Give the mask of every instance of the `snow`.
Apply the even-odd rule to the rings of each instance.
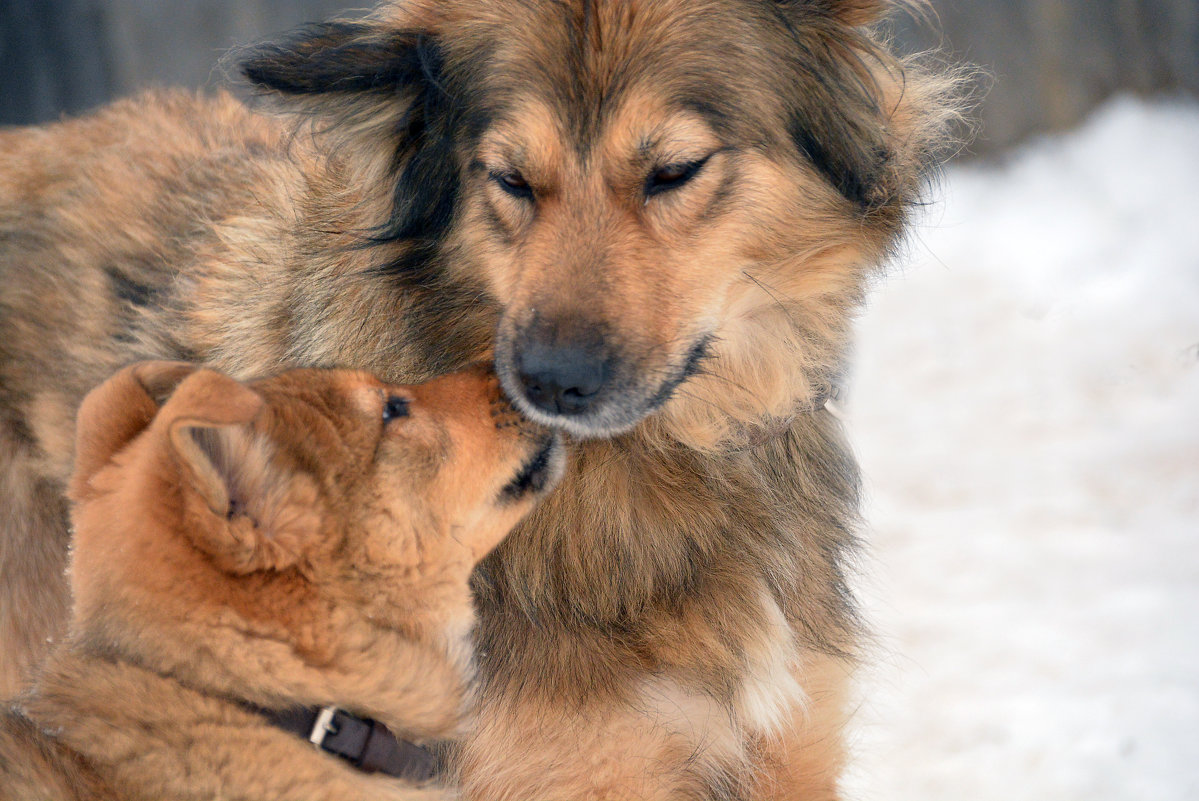
[[[851,734],[856,756],[844,789],[851,800],[1076,801],[1199,799],[1199,106],[1192,101],[1120,99],[1107,104],[1077,132],[1030,144],[1003,162],[951,167],[902,267],[881,284],[860,324],[855,374],[843,414],[866,475],[869,556],[859,590],[878,636]]]

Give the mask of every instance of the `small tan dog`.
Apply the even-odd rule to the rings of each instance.
[[[0,796],[6,801],[120,799],[374,800],[442,798],[437,787],[366,771],[307,742],[309,728],[325,747],[369,768],[392,760],[401,775],[428,778],[431,753],[391,735],[374,721],[417,743],[452,738],[461,732],[472,662],[468,639],[474,618],[467,575],[551,486],[561,470],[558,440],[546,430],[522,420],[500,396],[497,380],[480,369],[413,386],[388,386],[362,372],[301,370],[245,385],[218,373],[175,362],[147,362],[125,369],[86,397],[78,418],[76,468],[70,489],[76,533],[71,572],[74,606],[69,637],[55,649],[31,692],[0,721]],[[358,737],[363,747],[350,753],[330,741]],[[310,716],[292,732],[286,721]]]

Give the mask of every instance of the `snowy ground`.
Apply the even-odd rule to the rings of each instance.
[[[1199,106],[1178,101],[1148,104],[1126,99],[1108,105],[1077,133],[1032,144],[1000,164],[955,167],[903,268],[878,289],[861,324],[856,373],[845,415],[867,479],[870,556],[861,590],[879,637],[876,667],[865,676],[854,736],[858,755],[847,794],[863,801],[1168,801],[1199,798]]]

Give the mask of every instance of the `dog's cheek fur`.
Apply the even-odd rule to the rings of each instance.
[[[819,404],[843,379],[851,323],[869,285],[901,243],[898,237],[919,197],[927,167],[945,145],[945,130],[957,120],[958,110],[950,101],[959,90],[955,75],[931,76],[916,62],[886,65],[877,75],[881,104],[892,111],[887,119],[888,158],[874,175],[881,203],[866,210],[837,191],[802,160],[798,163],[781,148],[746,161],[740,207],[748,211],[736,236],[742,267],[727,294],[720,315],[722,323],[703,371],[688,382],[685,392],[646,424],[699,450],[712,451],[741,439]]]

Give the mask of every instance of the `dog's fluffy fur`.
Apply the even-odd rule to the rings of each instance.
[[[323,24],[241,55],[244,74],[292,113],[271,119],[231,101],[162,93],[117,103],[85,119],[0,135],[0,486],[9,510],[2,537],[4,680],[10,692],[65,619],[63,488],[73,453],[62,433],[80,397],[108,371],[135,358],[191,358],[243,377],[290,365],[349,365],[410,382],[492,354],[507,391],[529,416],[579,435],[564,484],[475,574],[483,687],[478,726],[460,747],[461,783],[472,798],[834,798],[841,764],[844,684],[861,634],[845,577],[854,547],[857,471],[821,398],[843,367],[850,318],[872,273],[896,241],[952,114],[950,80],[891,55],[875,30],[886,0],[402,0],[361,21]],[[531,363],[546,364],[575,399],[547,401]],[[590,366],[576,388],[563,377],[576,361]]]
[[[554,436],[520,418],[500,396],[496,379],[477,369],[414,387],[392,387],[359,372],[299,370],[247,385],[183,363],[147,362],[125,369],[86,397],[79,415],[75,471],[70,488],[76,532],[70,573],[74,604],[69,637],[52,652],[18,709],[0,717],[0,794],[9,801],[156,801],[198,799],[435,799],[443,793],[357,770],[267,722],[259,710],[333,706],[380,721],[415,740],[454,737],[467,707],[472,609],[468,580],[474,566],[554,482],[558,460]]]

